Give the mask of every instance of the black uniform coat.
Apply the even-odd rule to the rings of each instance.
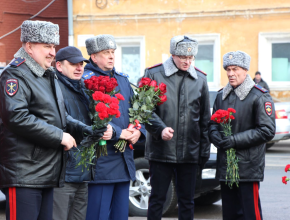
[[[245,81],[238,87],[234,90],[232,88],[229,84],[222,90],[217,95],[213,108],[213,115],[217,110],[222,109],[226,110],[229,108],[233,108],[237,111],[234,114],[235,119],[231,123],[231,127],[233,135],[231,137],[235,141],[236,147],[236,154],[240,161],[238,161],[240,181],[262,181],[264,177],[265,159],[265,148],[266,142],[270,141],[275,136],[275,115],[274,104],[271,97],[267,91],[261,87],[255,86],[248,74]],[[217,160],[217,172],[216,177],[221,181],[226,181],[226,152],[222,149],[218,149]],[[215,122],[211,121],[209,124],[209,136],[213,130],[222,131],[222,127]]]
[[[63,186],[65,170],[65,163],[64,150],[61,144],[64,129],[81,133],[81,128],[76,127],[78,123],[66,114],[62,95],[54,74],[51,69],[45,70],[40,67],[31,57],[20,49],[19,52],[27,56],[26,61],[22,58],[18,58],[7,67],[2,73],[0,80],[0,184],[0,188],[11,187],[24,187],[41,188]]]
[[[209,95],[207,83],[206,75],[198,70],[191,66],[187,72],[180,72],[174,63],[171,56],[164,64],[153,67],[146,70],[145,76],[157,81],[158,84],[162,82],[167,85],[167,93],[166,91],[167,101],[163,104],[156,107],[155,113],[150,121],[152,125],[146,124],[147,135],[145,155],[145,159],[156,161],[174,163],[198,163],[200,156],[208,159],[210,152],[210,145],[208,135],[208,128],[207,124],[210,119]],[[171,127],[174,131],[173,138],[169,141],[163,141],[161,137],[161,132],[166,127]]]

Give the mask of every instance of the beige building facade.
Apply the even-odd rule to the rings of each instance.
[[[263,0],[252,1],[247,0],[120,0],[73,0],[73,43],[87,56],[84,40],[94,35],[103,34],[110,34],[115,35],[118,47],[116,51],[116,69],[130,75],[130,80],[135,83],[139,77],[143,75],[145,68],[164,61],[170,56],[169,49],[169,43],[171,38],[176,35],[187,35],[196,38],[199,43],[199,51],[194,65],[208,74],[208,81],[210,90],[217,90],[226,85],[227,81],[226,73],[222,66],[222,55],[230,51],[241,50],[249,54],[252,58],[249,73],[253,78],[256,71],[261,71],[263,79],[267,82],[271,90],[271,95],[284,101],[289,100],[290,92],[290,0],[279,0],[275,1]]]

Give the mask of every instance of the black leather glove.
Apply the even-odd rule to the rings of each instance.
[[[235,144],[236,146],[234,138],[231,134],[231,136],[227,136],[223,137],[223,139],[220,143],[220,147],[225,150],[232,148],[235,148],[236,147]]]
[[[107,131],[107,127],[105,127],[100,129],[92,130],[92,128],[91,126],[87,126],[82,129],[85,136],[83,140],[82,140],[80,144],[85,147],[90,147],[91,145],[92,144],[99,140],[104,134],[105,131]]]
[[[209,158],[210,157],[200,157],[199,159],[199,163],[198,163],[200,167],[200,169],[203,169],[205,165]]]
[[[220,142],[221,143],[223,139],[221,133],[218,131],[215,130],[211,131],[211,132],[209,136],[210,142],[214,144],[216,148],[218,148],[219,150],[220,146]]]
[[[83,128],[83,134],[86,136],[91,136],[92,139],[96,141],[100,139],[104,134],[105,131],[107,131],[107,127],[104,127],[100,129],[93,130],[92,127],[93,126],[87,126]]]

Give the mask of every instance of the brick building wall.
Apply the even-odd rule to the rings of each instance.
[[[53,0],[13,0],[15,1],[7,0],[0,0],[0,37],[6,34],[21,25],[23,21],[28,19],[37,13],[41,10]],[[32,20],[36,20],[49,21],[59,25],[60,29],[60,45],[55,49],[57,50],[68,45],[68,30],[67,7],[67,0],[55,0],[49,7]],[[21,33],[20,29],[0,40],[0,66],[4,66],[9,63],[15,53],[21,46],[20,37]]]

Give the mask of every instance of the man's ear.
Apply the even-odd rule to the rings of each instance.
[[[26,52],[30,55],[34,52],[32,52],[33,43],[29,42],[27,42],[23,44],[23,46]]]
[[[57,61],[56,64],[56,69],[60,72],[62,72],[62,69],[61,62]]]
[[[96,52],[95,54],[91,54],[91,58],[94,63],[97,63],[96,54],[97,56]]]

